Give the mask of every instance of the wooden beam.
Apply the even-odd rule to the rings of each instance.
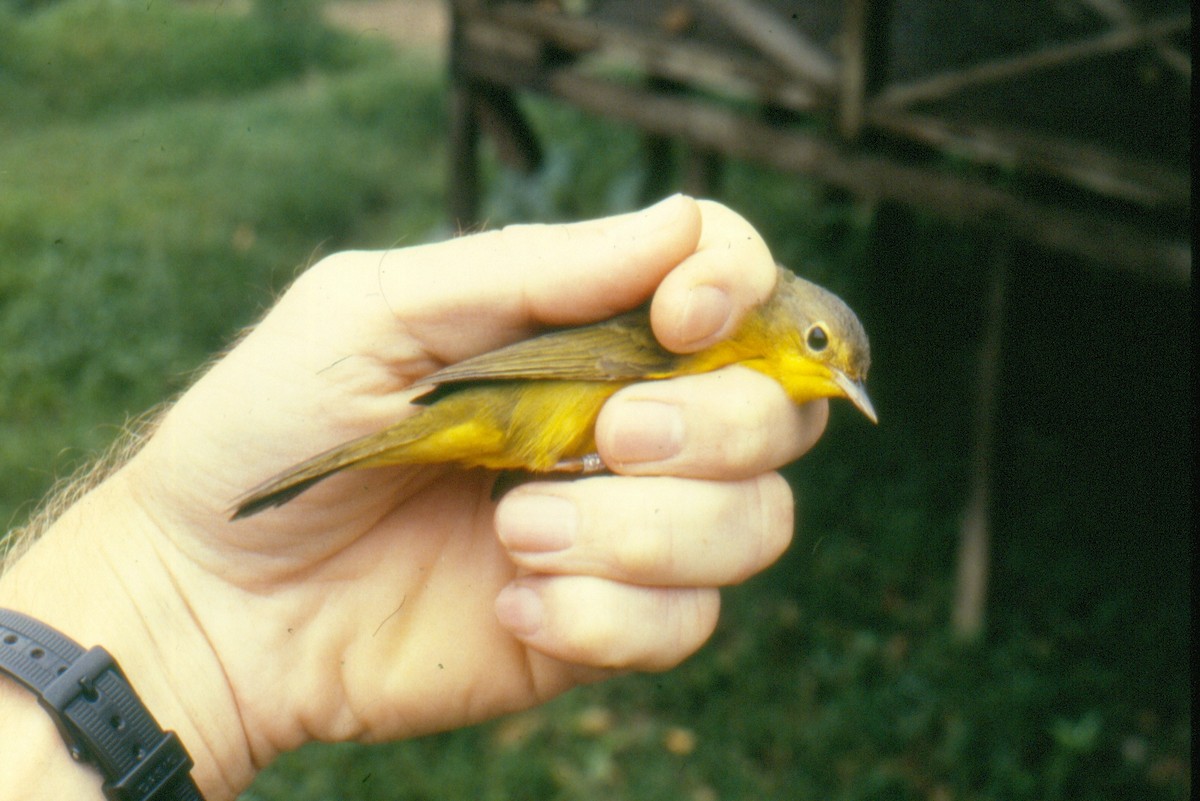
[[[1112,25],[1123,28],[1135,27],[1139,22],[1139,16],[1122,0],[1080,0]],[[1166,36],[1153,38],[1153,45],[1160,59],[1176,73],[1190,81],[1192,69],[1190,56],[1171,45]]]
[[[882,110],[870,114],[869,123],[874,127],[904,138],[924,143],[950,154],[962,156],[978,163],[992,164],[1055,176],[1099,195],[1156,209],[1184,211],[1190,203],[1191,177],[1186,171],[1173,171],[1159,164],[1123,155],[1118,156],[1084,141],[1069,140],[1017,129],[961,121],[930,115]]]
[[[827,99],[808,83],[797,80],[768,63],[752,60],[703,43],[683,40],[664,41],[662,36],[593,20],[540,11],[527,3],[502,2],[489,6],[487,10],[464,19],[464,36],[477,60],[489,53],[522,52],[530,63],[536,63],[538,55],[529,49],[545,51],[548,46],[574,55],[594,69],[601,70],[608,64],[639,71],[648,75],[677,81],[692,88],[796,111],[811,111],[827,103]]]
[[[1027,54],[995,60],[957,71],[942,73],[932,77],[901,84],[894,84],[879,95],[877,101],[880,106],[895,107],[907,106],[921,102],[943,99],[974,87],[1019,77],[1038,71],[1124,50],[1167,36],[1190,29],[1190,15],[1180,15],[1134,27],[1120,29],[1089,39],[1049,47]]]
[[[723,20],[736,35],[759,51],[768,59],[795,77],[810,82],[827,93],[835,91],[837,83],[837,64],[826,51],[811,41],[792,20],[778,13],[772,8],[752,0],[698,0],[698,4],[707,11]]]
[[[1191,245],[1186,237],[1177,240],[1159,236],[1130,223],[1107,216],[1031,200],[985,182],[956,175],[937,169],[898,162],[878,155],[848,150],[824,136],[769,124],[706,100],[658,95],[644,90],[564,69],[543,74],[528,86],[566,100],[580,108],[616,120],[624,120],[652,133],[676,137],[723,154],[814,177],[869,199],[894,201],[963,223],[982,222],[995,227],[1011,226],[1014,235],[1052,250],[1078,255],[1101,264],[1142,272],[1154,278],[1188,284],[1191,276]],[[492,80],[505,81],[500,64],[491,61],[488,74]]]

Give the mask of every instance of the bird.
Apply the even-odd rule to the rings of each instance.
[[[232,520],[242,519],[284,504],[322,480],[343,470],[407,464],[456,463],[462,466],[533,473],[592,473],[606,468],[596,452],[594,427],[603,403],[622,387],[638,382],[705,373],[737,363],[775,379],[797,405],[821,398],[846,398],[875,424],[879,419],[864,386],[871,360],[868,336],[854,311],[835,294],[779,265],[775,289],[763,303],[751,310],[731,336],[694,353],[680,354],[667,350],[654,338],[647,306],[589,325],[554,330],[449,365],[415,381],[409,388],[426,391],[414,401],[418,411],[389,426],[319,453],[258,485],[233,502]]]

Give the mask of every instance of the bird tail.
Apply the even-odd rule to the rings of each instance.
[[[249,517],[271,508],[283,505],[341,468],[338,467],[304,479],[294,480],[289,479],[290,474],[282,476],[277,480],[273,480],[238,500],[230,519],[235,521]]]
[[[286,503],[326,478],[345,469],[402,462],[398,455],[410,441],[398,440],[394,428],[368,435],[342,444],[315,456],[267,480],[235,501],[231,520],[239,520]]]

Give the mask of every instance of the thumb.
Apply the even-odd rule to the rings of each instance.
[[[521,225],[464,237],[453,241],[390,252],[378,266],[378,286],[395,316],[430,355],[447,364],[528,336],[536,328],[548,325],[576,325],[603,319],[634,307],[648,299],[666,274],[695,251],[701,234],[701,214],[695,200],[676,194],[644,210],[586,222],[554,225]]]

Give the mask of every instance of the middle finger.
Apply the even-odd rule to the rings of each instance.
[[[726,482],[660,477],[607,476],[576,481],[526,484],[511,491],[499,504],[495,519],[498,536],[516,564],[528,572],[591,575],[625,583],[654,586],[719,586],[740,582],[774,562],[789,544],[793,529],[793,501],[789,485],[775,472],[748,479]]]

